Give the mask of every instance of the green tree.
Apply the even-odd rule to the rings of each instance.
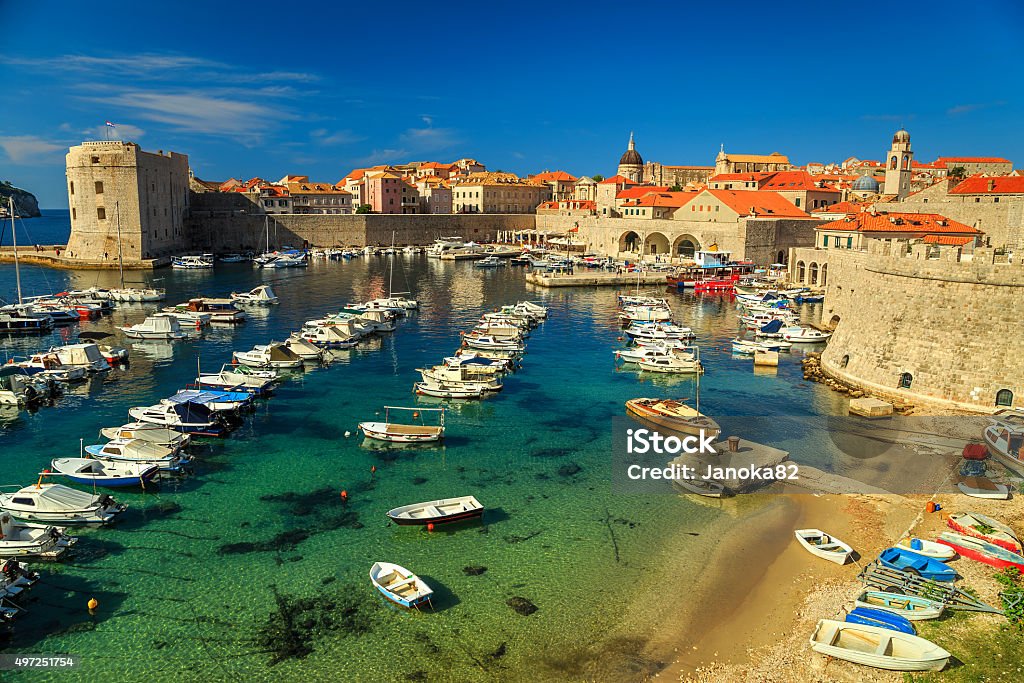
[[[950,170],[948,175],[952,178],[959,179],[964,179],[967,175],[965,167],[960,166],[955,166]]]
[[[372,213],[372,207],[367,204],[362,204],[357,207],[355,214],[367,214]]]
[[[670,193],[671,192],[679,192],[683,191],[683,187],[679,184],[675,184],[669,188]]]
[[[599,174],[597,174],[590,177],[596,182],[600,182],[604,180],[604,176]]]

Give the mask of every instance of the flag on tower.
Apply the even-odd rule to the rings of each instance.
[[[106,121],[105,124],[106,126],[111,127],[116,127],[115,124],[109,121]]]

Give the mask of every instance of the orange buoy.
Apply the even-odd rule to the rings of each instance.
[[[434,523],[429,523],[428,522],[427,527],[428,532],[432,532],[434,529]]]
[[[419,418],[420,415],[417,410],[413,414],[413,418]]]
[[[936,509],[935,503],[931,501],[929,501],[926,506],[926,512],[931,513],[935,512],[935,507]]]
[[[347,490],[342,490],[340,494],[341,499],[342,501],[347,503],[348,495]]]
[[[374,465],[372,465],[370,470],[373,475],[377,470],[376,466]]]
[[[90,598],[87,604],[88,608],[90,612],[95,610],[98,608],[99,604],[98,600],[94,598]]]

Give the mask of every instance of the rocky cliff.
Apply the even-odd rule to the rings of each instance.
[[[9,198],[13,196],[16,215],[23,217],[40,217],[40,213],[37,200],[35,196],[29,192],[13,186],[9,181],[0,181],[0,213],[6,214]]]

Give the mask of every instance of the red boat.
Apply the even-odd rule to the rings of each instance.
[[[976,512],[950,514],[947,518],[947,525],[955,531],[965,535],[977,538],[1015,553],[1021,553],[1022,547],[1014,531],[1009,527],[996,520]]]
[[[961,556],[999,568],[1014,567],[1024,572],[1024,556],[975,537],[952,532],[942,532],[937,539],[937,542],[951,547]]]
[[[719,251],[696,251],[694,257],[695,265],[683,268],[674,275],[667,277],[667,282],[680,289],[691,288],[696,292],[732,291],[741,278],[753,273],[756,266],[752,261],[733,261],[729,259],[729,252]]]

